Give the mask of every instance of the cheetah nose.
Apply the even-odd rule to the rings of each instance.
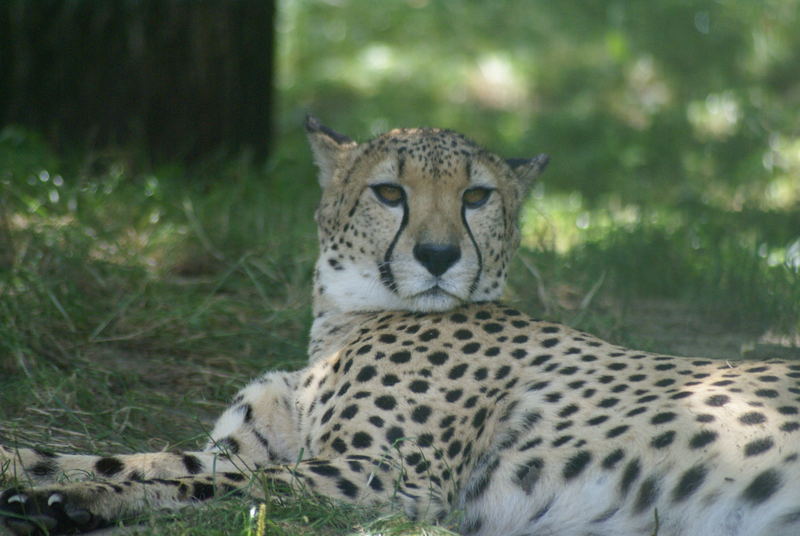
[[[447,244],[425,243],[419,243],[414,246],[413,253],[415,258],[433,275],[438,277],[447,271],[453,264],[459,260],[461,254],[458,246]]]

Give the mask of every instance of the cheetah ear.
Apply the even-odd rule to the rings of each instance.
[[[549,156],[546,154],[541,154],[529,159],[510,159],[506,160],[507,163],[523,183],[530,185],[544,170],[547,166],[549,161]]]
[[[317,118],[307,115],[305,122],[305,128],[312,151],[314,160],[319,170],[319,182],[323,188],[327,187],[331,180],[344,155],[358,145],[352,139],[321,124]]]

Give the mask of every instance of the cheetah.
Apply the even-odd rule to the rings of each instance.
[[[647,353],[620,347],[560,324],[536,320],[499,302],[511,257],[519,243],[518,212],[530,184],[546,168],[547,156],[505,161],[452,130],[401,128],[359,144],[309,118],[305,123],[323,194],[316,214],[320,250],[314,273],[312,325],[308,367],[293,372],[268,372],[241,390],[216,424],[205,450],[92,456],[10,448],[0,449],[0,466],[16,485],[0,494],[0,512],[8,529],[17,534],[85,532],[151,509],[174,508],[237,492],[267,501],[279,491],[297,489],[341,501],[399,509],[414,518],[457,524],[461,534],[475,536],[554,535],[767,536],[800,534],[800,365],[778,361],[739,363]]]

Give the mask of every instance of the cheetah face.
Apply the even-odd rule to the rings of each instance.
[[[547,156],[507,163],[455,132],[436,129],[397,129],[361,145],[309,118],[306,125],[324,193],[316,216],[319,227],[320,255],[316,269],[316,299],[345,312],[386,309],[421,311],[442,311],[463,303],[497,299],[502,292],[509,261],[518,244],[517,213],[531,180],[546,166]]]

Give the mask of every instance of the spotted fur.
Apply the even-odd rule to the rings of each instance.
[[[33,486],[6,490],[0,497],[0,509],[10,530],[25,535],[40,526],[54,532],[87,531],[151,508],[172,508],[226,494],[243,493],[265,499],[290,487],[349,502],[400,508],[412,517],[459,523],[463,535],[688,535],[763,536],[800,534],[800,365],[789,362],[734,362],[658,355],[619,347],[559,324],[539,321],[494,301],[499,296],[517,240],[516,216],[528,183],[544,168],[546,157],[507,163],[457,134],[435,129],[397,130],[360,145],[310,119],[307,126],[324,193],[317,215],[321,251],[316,270],[310,364],[303,371],[266,373],[242,390],[219,420],[204,451],[93,456],[49,453],[40,450],[0,448],[0,467]]]

